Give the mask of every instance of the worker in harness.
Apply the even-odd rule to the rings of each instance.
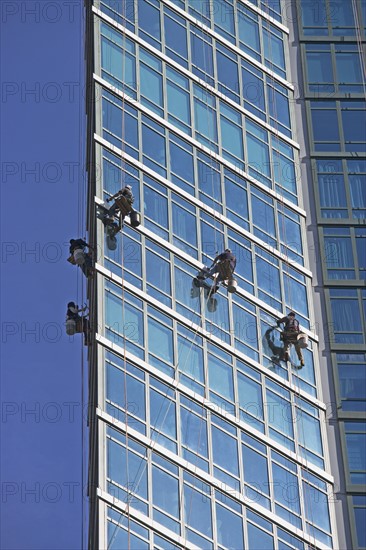
[[[66,331],[68,335],[72,335],[76,333],[80,333],[83,332],[84,336],[84,345],[89,345],[90,341],[90,324],[88,318],[85,316],[78,315],[82,313],[88,309],[88,307],[80,308],[73,302],[69,302],[67,306],[66,319]]]
[[[233,276],[235,270],[236,264],[236,257],[228,247],[224,252],[216,256],[210,268],[204,267],[197,276],[197,279],[203,281],[209,277],[214,278],[214,285],[211,291],[211,295],[217,292],[220,283],[227,280],[236,282]],[[231,292],[235,292],[235,290],[231,290]],[[235,287],[236,290],[236,284]]]
[[[282,318],[277,321],[278,328],[282,324],[284,324],[284,328],[281,334],[281,339],[284,345],[284,361],[289,361],[289,349],[291,345],[294,345],[298,358],[300,362],[300,367],[303,367],[305,363],[300,345],[299,334],[300,336],[300,327],[299,323],[295,317],[295,313],[291,311],[288,315]]]
[[[80,266],[84,274],[88,278],[94,274],[94,270],[92,266],[93,263],[90,251],[95,249],[85,241],[80,238],[78,239],[71,239],[69,248],[70,256],[67,260],[74,265]],[[84,251],[87,246],[89,248],[89,252]]]
[[[129,215],[130,217],[131,226],[135,228],[139,226],[141,222],[141,217],[139,212],[135,211],[132,207],[134,200],[134,198],[131,185],[127,185],[111,197],[106,200],[107,204],[113,200],[115,201],[109,209],[103,205],[99,207],[102,211],[101,219],[106,227],[107,239],[107,245],[110,250],[115,250],[117,246],[116,234],[122,229],[125,216]],[[116,217],[118,221],[115,221]]]
[[[129,213],[132,209],[132,205],[134,201],[134,198],[132,193],[132,189],[131,185],[127,185],[120,190],[111,197],[106,199],[107,204],[113,200],[115,200],[114,204],[110,207],[106,214],[112,221],[117,214],[120,213],[122,214],[122,224],[125,215],[124,211],[129,209]],[[122,205],[125,207],[123,209]]]
[[[221,282],[223,280],[228,279],[233,276],[235,270],[236,264],[236,257],[228,247],[224,252],[216,256],[209,270],[208,275],[211,276],[217,273],[219,273],[217,280],[217,282]],[[229,275],[225,279],[221,278],[226,275],[224,274]],[[223,270],[223,266],[225,269]]]

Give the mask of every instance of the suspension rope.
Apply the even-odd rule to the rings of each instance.
[[[365,82],[366,74],[366,61],[362,38],[362,33],[360,21],[357,8],[356,0],[352,0],[352,8],[354,17],[356,34],[356,38],[358,49],[359,56],[360,60],[362,81],[364,96],[366,99],[366,86]]]
[[[129,461],[129,445],[128,422],[128,396],[127,383],[128,379],[127,374],[126,337],[125,295],[125,290],[124,277],[125,273],[124,268],[124,244],[123,215],[121,210],[119,214],[121,222],[121,278],[122,300],[123,343],[123,361],[124,383],[125,419],[126,430],[125,435],[126,446],[125,444],[126,468],[126,491],[127,495],[126,500],[127,530],[127,548],[130,550],[131,546],[130,507],[130,494],[132,494],[130,482]],[[126,166],[124,153],[126,148],[125,133],[125,102],[126,58],[126,0],[122,0],[122,18],[124,23],[122,26],[122,114],[121,125],[122,123],[121,136],[122,140],[121,147],[121,159],[120,182],[121,189],[124,187]],[[118,524],[116,524],[108,545],[108,550],[111,548],[117,534]],[[121,513],[120,518],[122,517],[123,513]]]
[[[269,35],[269,58],[271,70],[272,90],[272,94],[274,117],[276,133],[277,147],[277,153],[279,160],[279,165],[280,211],[282,214],[281,222],[284,248],[285,262],[287,267],[288,287],[288,303],[291,309],[293,308],[292,303],[292,292],[290,275],[289,250],[286,227],[285,216],[284,191],[282,179],[281,161],[281,157],[279,145],[279,129],[277,107],[275,81],[274,81],[272,41]],[[294,372],[290,371],[294,387],[295,405],[297,399],[297,407],[300,411],[300,421],[302,433],[302,439],[305,443],[305,432],[304,427],[303,412],[300,399],[301,399],[300,378],[298,370]],[[311,523],[313,524],[313,512],[310,492],[308,490],[308,508],[310,512]],[[314,533],[312,538],[309,532],[310,543],[309,541],[309,548],[316,548],[316,539]],[[305,469],[308,474],[309,472],[308,462],[306,454],[301,452],[301,458],[305,460]],[[299,461],[298,447],[299,443],[298,440],[295,444],[295,452],[297,460]],[[268,0],[266,0],[265,5],[268,17],[269,15],[269,9]],[[270,34],[270,27],[268,22],[268,32]],[[300,435],[300,429],[297,434]],[[304,500],[306,498],[304,493]],[[311,540],[313,537],[313,543]]]
[[[86,524],[85,487],[86,449],[85,438],[86,436],[84,422],[85,390],[85,372],[84,349],[84,340],[86,337],[89,342],[90,333],[85,336],[88,325],[85,326],[84,319],[84,312],[81,312],[81,352],[80,356],[81,366],[80,372],[81,380],[80,390],[81,416],[80,420],[81,424],[81,514],[81,549],[84,550],[85,546],[85,541],[84,532]],[[85,138],[83,112],[80,92],[79,91],[78,102],[78,141],[79,145],[78,158],[77,190],[78,198],[77,204],[78,214],[78,238],[82,235],[84,227],[86,226],[85,214],[86,190],[87,186],[86,175],[83,170],[85,146],[84,141]],[[79,65],[78,69],[80,86],[79,90],[82,90],[83,74],[83,45],[82,38],[84,35],[84,19],[82,9],[79,15],[80,19],[79,46]],[[77,304],[81,303],[81,309],[83,308],[84,300],[84,275],[79,268],[76,272],[77,284]],[[81,277],[80,296],[79,293],[79,277]]]

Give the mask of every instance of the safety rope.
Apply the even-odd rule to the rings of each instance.
[[[366,86],[365,82],[366,74],[366,61],[365,54],[363,46],[361,26],[357,8],[356,0],[352,0],[352,8],[354,17],[356,34],[356,38],[361,67],[362,83],[364,95],[366,99]]]
[[[84,312],[81,312],[81,367],[80,371],[81,379],[80,395],[81,409],[80,417],[81,427],[81,490],[81,549],[84,550],[85,546],[85,528],[86,524],[85,487],[86,452],[85,437],[84,413],[85,399],[85,372],[84,345],[85,333]],[[85,154],[85,147],[84,143],[85,133],[81,96],[79,92],[78,103],[78,137],[79,145],[77,182],[78,188],[78,238],[83,233],[84,227],[86,227],[85,211],[86,205],[86,190],[87,186],[86,175],[83,170]],[[82,38],[84,35],[84,15],[81,8],[80,16],[79,47],[79,76],[80,90],[82,89],[83,75],[83,71],[84,67],[83,62],[83,45]],[[77,304],[81,303],[81,309],[83,308],[84,300],[84,275],[80,269],[77,269]],[[79,294],[79,279],[81,276],[81,280],[80,295]],[[88,342],[91,334],[87,333]]]
[[[274,65],[273,60],[272,41],[270,35],[270,30],[269,23],[267,23],[268,27],[269,58],[271,70],[272,90],[273,108],[276,133],[277,147],[277,153],[279,160],[279,185],[280,193],[278,193],[280,198],[280,212],[282,213],[281,220],[285,259],[285,263],[287,267],[288,289],[288,303],[291,309],[293,308],[292,301],[292,292],[289,267],[290,267],[289,256],[289,250],[286,227],[285,214],[284,191],[282,177],[281,160],[279,144],[280,139],[278,135],[279,131],[278,117],[274,75]],[[295,403],[297,397],[297,407],[295,410],[300,409],[300,420],[303,442],[306,441],[304,437],[305,433],[303,422],[303,411],[301,405],[301,390],[299,373],[296,369],[295,372],[291,372],[291,380],[293,380]],[[308,508],[310,511],[311,524],[313,524],[313,512],[310,492],[308,490]],[[316,548],[316,539],[314,533],[312,538],[309,532],[310,543],[309,541],[309,548]],[[305,462],[305,469],[308,474],[309,472],[308,462],[306,454],[301,452],[301,457]],[[299,462],[299,457],[298,448],[299,442],[295,442],[295,452],[297,461]],[[268,0],[266,0],[265,4],[267,15],[269,16],[269,9]],[[305,500],[304,490],[302,492]],[[313,537],[313,544],[311,540]],[[284,285],[284,291],[286,291]],[[291,351],[290,348],[289,356]]]
[[[123,343],[123,361],[124,383],[125,419],[126,430],[125,437],[126,444],[125,448],[126,464],[126,494],[127,492],[126,501],[127,531],[127,549],[131,550],[130,504],[130,500],[129,495],[132,494],[130,482],[129,463],[129,444],[128,421],[128,396],[127,383],[128,379],[127,374],[126,337],[125,295],[124,272],[124,244],[123,215],[120,210],[121,228],[121,278],[122,300]],[[125,102],[126,58],[126,34],[125,30],[126,26],[126,0],[122,0],[122,19],[124,24],[122,26],[122,118],[121,122],[122,124],[121,135],[122,139],[121,148],[121,160],[120,183],[120,188],[123,189],[125,182],[125,172],[126,168],[125,157]],[[111,548],[117,534],[118,524],[116,524],[108,545],[108,550]],[[121,512],[120,519],[123,515]]]

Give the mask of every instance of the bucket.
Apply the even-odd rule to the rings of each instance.
[[[308,337],[306,334],[300,333],[297,338],[297,343],[300,348],[307,348],[308,346]]]
[[[109,250],[113,251],[117,249],[117,240],[115,236],[113,237],[108,235],[106,240],[107,242],[107,246]]]
[[[227,287],[229,293],[235,293],[237,288],[237,280],[234,278],[230,278],[232,279],[229,279]]]
[[[75,263],[76,265],[80,266],[85,262],[85,258],[84,253],[82,249],[76,249],[73,254]]]
[[[74,335],[76,332],[76,324],[75,320],[71,319],[68,319],[66,322],[66,334],[72,336],[70,335]]]
[[[130,218],[131,226],[135,228],[139,226],[141,222],[141,217],[140,213],[134,210],[130,212]]]
[[[207,308],[209,312],[215,312],[217,308],[217,299],[210,297],[207,302]]]

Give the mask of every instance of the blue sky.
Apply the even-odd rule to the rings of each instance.
[[[82,1],[4,1],[0,2],[1,16],[1,237],[2,245],[1,318],[2,340],[1,365],[1,533],[0,547],[4,549],[81,549],[81,485],[82,444],[81,429],[81,336],[70,342],[64,331],[66,305],[69,300],[81,300],[81,274],[67,262],[67,241],[77,235],[82,223],[79,202],[84,182],[83,136],[81,121],[84,116],[84,84],[82,21]],[[88,511],[85,501],[84,514]]]

